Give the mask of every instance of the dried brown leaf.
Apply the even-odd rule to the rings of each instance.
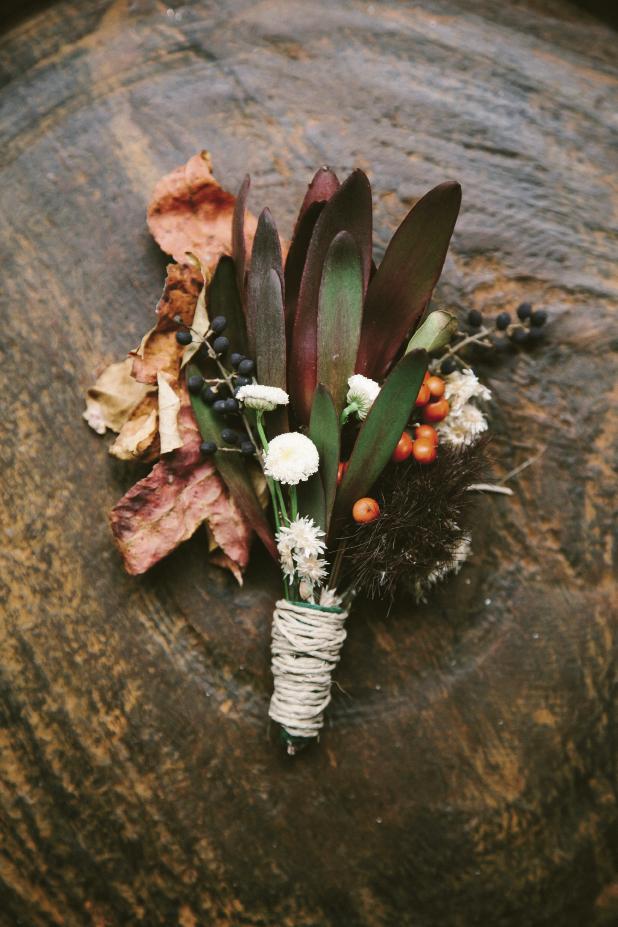
[[[136,408],[122,427],[117,437],[109,450],[109,454],[121,460],[135,460],[146,457],[159,444],[156,440],[158,433],[158,396],[154,393],[150,393]]]
[[[180,397],[174,389],[171,381],[163,372],[157,373],[160,454],[167,454],[183,445],[183,440],[180,435],[178,424],[178,417],[181,404]]]
[[[133,363],[131,357],[122,361],[111,364],[101,374],[93,386],[88,389],[86,399],[86,409],[82,415],[91,428],[99,434],[104,434],[107,428],[118,433],[145,397],[152,391],[152,387],[136,381],[131,375]]]

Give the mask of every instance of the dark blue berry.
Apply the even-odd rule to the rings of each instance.
[[[510,335],[511,341],[515,344],[520,346],[526,344],[528,340],[529,334],[527,330],[520,327],[513,330]]]
[[[235,383],[236,387],[240,387],[250,385],[252,381],[250,377],[237,376],[235,379]]]
[[[231,445],[235,445],[239,443],[240,438],[238,433],[234,429],[228,428],[224,428],[221,432],[221,437],[224,442]]]
[[[235,352],[230,355],[230,362],[233,369],[237,369],[243,358],[245,356],[239,353]]]
[[[225,408],[225,412],[229,414],[235,413],[239,410],[239,406],[237,400],[233,398],[228,398],[224,400]]]
[[[200,393],[201,398],[203,402],[207,404],[211,404],[215,402],[217,395],[212,389],[209,385],[205,384],[202,389]]]
[[[511,323],[511,315],[507,312],[500,312],[496,318],[495,324],[497,329],[501,331],[506,330]]]
[[[229,347],[229,341],[227,337],[222,335],[214,339],[213,344],[213,348],[216,353],[220,355],[225,353]]]
[[[200,446],[200,450],[203,455],[208,456],[214,454],[217,450],[217,446],[215,442],[211,441],[203,441]]]
[[[517,315],[520,320],[524,321],[529,318],[532,312],[532,305],[528,302],[522,302],[517,309]]]
[[[176,333],[176,337],[177,343],[183,346],[189,345],[192,341],[192,333],[186,330],[181,330]]]
[[[528,333],[528,338],[531,343],[538,343],[544,339],[545,335],[543,328],[539,327],[531,327]]]
[[[508,337],[498,336],[494,336],[490,339],[495,350],[500,351],[504,351],[510,347],[510,343]]]
[[[470,326],[475,328],[479,328],[483,323],[483,316],[477,309],[473,309],[469,311],[467,317],[467,321]]]
[[[202,388],[203,384],[203,377],[199,374],[195,374],[188,377],[187,381],[187,385],[188,389],[191,394],[195,395],[199,394]]]
[[[254,453],[254,447],[251,441],[246,440],[241,442],[240,449],[241,453],[245,456],[252,456]]]
[[[448,357],[443,360],[440,368],[440,372],[444,375],[448,375],[452,373],[456,370],[457,366],[455,359],[452,357]]]
[[[239,373],[244,377],[251,376],[253,373],[255,368],[255,364],[253,360],[248,358],[244,358],[239,364],[238,369]]]
[[[214,402],[213,407],[213,411],[218,414],[222,414],[222,415],[226,413],[225,400],[218,399]]]
[[[536,310],[531,314],[530,321],[530,325],[540,329],[547,321],[548,315],[545,310]]]
[[[227,321],[226,317],[222,316],[216,316],[212,321],[210,326],[212,331],[217,335],[221,334],[227,326]]]

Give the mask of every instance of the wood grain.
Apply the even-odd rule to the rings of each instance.
[[[63,0],[14,24],[0,39],[0,240],[2,244],[2,512],[0,659],[0,924],[4,927],[171,925],[335,927],[556,927],[610,927],[618,922],[617,705],[615,590],[611,575],[616,327],[615,33],[573,7],[549,0],[425,0],[421,2],[186,2],[174,10],[154,0]],[[329,725],[320,746],[291,763],[268,738],[268,625],[279,582],[274,565],[256,555],[243,590],[217,568],[205,569],[206,539],[198,536],[142,580],[124,576],[105,515],[136,474],[106,457],[104,444],[81,423],[82,395],[95,371],[140,341],[161,289],[164,261],[145,231],[145,204],[158,177],[204,146],[211,150],[218,177],[232,190],[250,170],[254,212],[269,204],[283,234],[288,235],[307,180],[324,161],[342,173],[361,166],[373,180],[378,244],[382,247],[414,198],[443,179],[461,180],[465,199],[437,301],[494,314],[527,298],[551,312],[547,347],[481,367],[496,398],[493,417],[497,477],[545,446],[544,456],[512,482],[516,496],[481,499],[473,562],[422,609],[402,600],[388,617],[380,606],[360,606],[353,617]]]

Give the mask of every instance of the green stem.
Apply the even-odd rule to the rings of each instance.
[[[273,481],[279,502],[280,506],[281,515],[284,520],[289,523],[290,521],[289,517],[288,517],[284,499],[280,484],[276,481]]]
[[[348,418],[353,414],[358,411],[358,406],[356,402],[351,402],[347,407],[343,409],[340,419],[340,425],[342,426],[346,423]]]
[[[298,517],[298,500],[297,489],[295,485],[291,485],[290,488],[291,514],[292,522]]]

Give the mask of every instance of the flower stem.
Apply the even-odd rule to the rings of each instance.
[[[340,425],[342,426],[346,423],[348,418],[353,414],[358,411],[358,406],[356,402],[351,402],[348,406],[344,408],[341,414],[340,421]]]
[[[291,514],[291,520],[294,521],[298,516],[298,500],[297,489],[295,485],[291,485],[290,488]]]

